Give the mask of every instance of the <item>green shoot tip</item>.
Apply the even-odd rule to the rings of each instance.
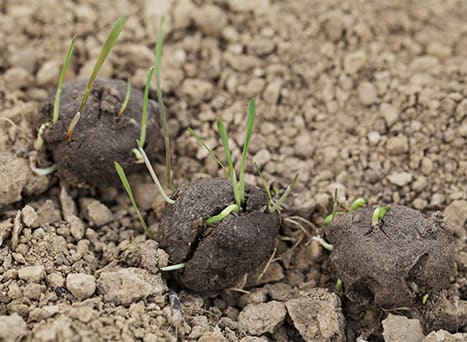
[[[389,207],[382,206],[384,207],[377,207],[374,211],[372,217],[372,223],[373,225],[377,225],[383,218],[389,210]]]

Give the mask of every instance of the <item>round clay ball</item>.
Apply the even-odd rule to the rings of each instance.
[[[144,93],[140,90],[133,88],[126,110],[118,117],[127,93],[127,83],[121,80],[109,79],[96,79],[78,123],[73,132],[71,141],[66,142],[66,133],[72,119],[78,111],[88,81],[81,79],[64,83],[61,96],[59,120],[55,124],[51,124],[43,133],[46,150],[52,154],[53,160],[57,167],[58,176],[69,184],[76,186],[96,186],[100,184],[108,184],[117,183],[119,179],[114,167],[114,162],[118,161],[127,172],[132,172],[143,165],[137,163],[132,151],[137,145],[136,141],[140,136]],[[153,155],[163,148],[159,125],[159,115],[157,102],[149,99],[146,141],[144,149],[148,155]],[[40,112],[41,123],[51,121],[55,97],[54,92],[41,107]]]
[[[335,277],[343,281],[345,295],[350,299],[365,305],[376,305],[389,309],[411,306],[421,302],[422,296],[449,287],[451,278],[454,274],[454,256],[451,244],[451,238],[446,229],[446,222],[439,216],[428,217],[415,210],[402,206],[392,206],[378,224],[372,225],[373,209],[367,208],[336,216],[326,233],[326,238],[334,247],[330,257],[330,263]]]
[[[234,202],[232,187],[229,181],[222,179],[203,179],[184,185],[177,190],[173,197],[176,201],[174,205],[168,205],[156,234],[156,239],[161,247],[168,253],[172,264],[186,263],[185,269],[174,272],[175,277],[181,285],[195,292],[208,293],[214,293],[234,285],[246,274],[268,260],[273,251],[276,237],[280,227],[280,217],[278,213],[269,213],[266,209],[268,202],[265,192],[254,187],[246,186],[246,204],[244,212],[229,215],[219,223],[206,225],[205,220],[219,213],[226,207]]]

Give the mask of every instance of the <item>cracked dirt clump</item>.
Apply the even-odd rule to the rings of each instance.
[[[326,233],[327,240],[335,246],[330,256],[330,261],[336,277],[342,279],[346,296],[350,299],[366,305],[375,304],[388,309],[413,305],[420,301],[423,295],[432,293],[450,286],[450,279],[454,274],[454,256],[451,244],[451,239],[446,230],[447,223],[439,216],[428,217],[415,210],[402,206],[393,206],[377,225],[372,225],[373,209],[369,208],[337,216]]]
[[[78,123],[73,132],[71,142],[66,141],[66,132],[72,119],[78,110],[88,80],[81,79],[64,83],[61,96],[59,121],[45,130],[43,136],[47,151],[51,152],[60,178],[73,185],[78,186],[89,185],[93,186],[103,183],[113,183],[119,180],[114,168],[114,161],[118,161],[127,172],[133,172],[138,166],[135,162],[135,157],[131,151],[136,145],[136,139],[139,139],[144,93],[137,89],[133,89],[126,109],[119,119],[117,116],[125,99],[127,89],[127,85],[124,81],[112,79],[97,79],[91,91],[85,107]],[[162,148],[157,144],[158,128],[158,104],[151,99],[148,104],[148,116],[145,150],[150,156],[156,148]],[[45,101],[40,110],[41,123],[51,121],[54,103],[55,92]]]
[[[185,268],[175,273],[175,277],[182,285],[191,290],[204,293],[215,292],[234,285],[244,275],[254,269],[269,258],[273,251],[275,238],[279,232],[280,218],[277,213],[268,213],[265,209],[268,203],[266,193],[256,188],[246,185],[246,208],[244,212],[230,215],[220,222],[208,226],[203,222],[210,217],[217,214],[230,204],[235,202],[230,182],[223,179],[201,179],[180,187],[173,197],[177,202],[173,205],[168,205],[156,236],[161,248],[165,249],[169,255],[171,264],[186,263]]]

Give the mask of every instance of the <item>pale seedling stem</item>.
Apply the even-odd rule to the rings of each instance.
[[[131,94],[132,88],[130,79],[128,79],[127,86],[127,90],[125,98],[120,110],[117,115],[118,118],[120,118],[125,111],[128,105]]]
[[[55,172],[57,168],[56,169],[56,164],[54,164],[49,167],[45,168],[40,168],[32,167],[31,169],[33,173],[39,176],[45,176],[51,174]]]
[[[327,250],[332,252],[334,247],[332,246],[334,245],[330,244],[324,240],[324,239],[319,236],[316,236],[312,238],[312,239],[318,242],[321,246]]]
[[[269,212],[272,213],[278,209],[289,195],[292,191],[298,179],[299,175],[298,173],[297,173],[292,182],[287,188],[283,195],[280,197],[274,205],[268,207]]]
[[[138,141],[138,148],[144,148],[146,138],[147,122],[147,111],[149,95],[150,84],[151,82],[154,70],[154,67],[151,67],[148,74],[145,86],[143,104],[142,114],[141,125],[140,139]]]
[[[269,204],[273,202],[269,187],[263,175],[259,166],[255,161],[254,163],[255,167],[261,182],[264,188],[268,198],[268,202]]]
[[[169,204],[173,204],[176,202],[170,198],[166,193],[163,188],[151,164],[146,154],[143,149],[140,146],[138,149],[144,161],[148,171],[150,174],[153,181],[157,187],[164,200]]]
[[[71,121],[68,129],[66,133],[66,141],[69,142],[70,142],[72,137],[72,133],[78,122],[80,118],[81,114],[81,112],[77,112]]]
[[[123,28],[129,16],[121,16],[113,27],[107,39],[103,45],[88,82],[77,114],[82,113],[87,102],[90,93],[99,71],[110,52]],[[71,129],[71,124],[67,132],[67,136],[66,140],[69,142],[71,139],[74,127]],[[76,126],[79,116],[78,117],[74,126]]]
[[[184,263],[178,263],[180,264],[176,264],[167,266],[160,268],[161,271],[173,271],[181,269],[182,269],[187,265]]]
[[[156,80],[157,96],[159,105],[161,120],[162,131],[164,139],[166,158],[166,178],[167,184],[171,189],[175,189],[172,183],[171,170],[171,144],[168,129],[168,124],[167,115],[165,110],[165,106],[163,100],[161,82],[161,65],[162,57],[163,37],[164,39],[163,32],[164,16],[162,16],[160,22],[156,45],[155,50],[155,63],[154,67],[156,72]]]
[[[118,162],[114,162],[116,170],[125,189],[135,210],[143,228],[145,233],[149,238],[154,239],[154,238],[142,216],[141,212],[137,204],[135,199],[131,188],[125,173],[123,169],[119,163]]]

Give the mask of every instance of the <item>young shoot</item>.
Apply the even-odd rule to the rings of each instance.
[[[339,277],[336,282],[335,288],[338,293],[342,293],[343,289],[343,283],[341,279]]]
[[[330,244],[321,237],[320,236],[316,236],[312,238],[312,239],[316,241],[325,249],[331,252],[333,251],[334,246],[331,244]]]
[[[427,303],[429,296],[428,292],[427,294],[423,295],[422,300],[422,304],[425,305]]]
[[[377,225],[383,218],[389,210],[389,207],[384,207],[377,207],[374,211],[372,217],[372,225]]]
[[[338,195],[338,191],[337,187],[334,191],[333,200],[333,206],[331,214],[330,214],[325,218],[323,223],[325,228],[327,228],[332,222],[337,214],[338,207],[339,207]]]
[[[147,225],[136,202],[131,188],[125,173],[123,169],[119,163],[118,162],[114,162],[115,168],[126,191],[135,210],[143,228],[145,233],[149,238],[154,239],[154,238]]]
[[[232,213],[234,212],[238,212],[240,209],[237,204],[231,204],[222,210],[220,214],[213,216],[204,221],[206,225],[208,225],[219,222],[221,221]]]
[[[140,148],[144,148],[146,138],[147,122],[147,112],[149,97],[149,90],[151,81],[153,76],[154,68],[155,67],[151,67],[148,74],[145,86],[144,95],[142,114],[141,124],[141,128],[140,137],[137,143],[139,149]]]
[[[188,128],[188,130],[192,135],[208,153],[217,163],[222,169],[223,170],[226,177],[227,179],[228,177],[228,172],[226,167],[212,150],[199,135],[192,128]]]
[[[347,210],[350,212],[357,210],[357,209],[365,207],[367,204],[365,199],[361,197],[360,197],[353,201],[349,209]]]
[[[71,141],[73,131],[79,121],[80,113],[82,113],[86,104],[94,83],[101,68],[105,60],[108,56],[110,52],[122,30],[129,16],[121,16],[112,29],[112,30],[103,45],[88,82],[79,108],[77,113],[73,119],[72,123],[75,121],[73,128],[70,123],[66,136],[66,142]]]
[[[155,62],[154,66],[156,74],[156,80],[157,96],[159,105],[161,121],[162,131],[164,139],[166,158],[166,176],[167,184],[170,188],[175,189],[172,183],[171,170],[171,144],[169,136],[167,115],[165,110],[165,106],[163,100],[161,82],[161,66],[162,56],[163,38],[164,38],[163,34],[164,16],[162,16],[160,22],[156,45],[155,50]]]
[[[165,272],[169,271],[173,271],[182,269],[187,265],[184,263],[178,263],[180,264],[176,264],[167,266],[160,268],[160,270]]]
[[[127,86],[127,92],[123,104],[122,102],[122,106],[117,115],[118,119],[119,118],[122,116],[126,109],[128,105],[130,97],[131,97],[131,92],[132,90],[131,83],[130,79],[128,79]]]
[[[164,200],[169,204],[173,204],[176,202],[170,198],[164,190],[146,154],[143,148],[139,147],[138,150],[141,155],[143,159],[147,169],[150,174],[153,181],[157,187]]]
[[[254,164],[261,182],[266,192],[268,199],[268,211],[271,213],[279,209],[279,208],[286,199],[289,196],[293,189],[298,179],[299,176],[298,172],[295,176],[292,182],[287,188],[286,190],[280,198],[275,202],[273,201],[269,188],[265,179],[260,169],[258,164],[255,162]]]
[[[45,176],[51,174],[55,172],[57,168],[56,169],[56,164],[54,164],[46,168],[41,168],[31,167],[32,172],[37,175],[40,176]]]

